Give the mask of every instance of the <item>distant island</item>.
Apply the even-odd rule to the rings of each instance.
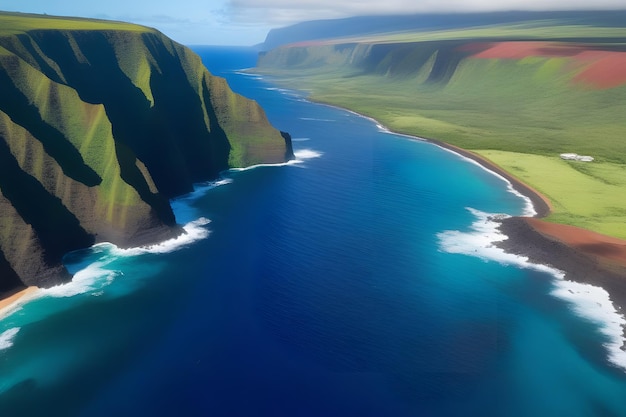
[[[224,79],[212,76],[195,53],[153,29],[127,23],[0,12],[0,202],[0,297],[5,297],[26,286],[50,286],[72,278],[60,261],[68,251],[89,247],[96,242],[108,241],[124,247],[154,243],[183,233],[169,204],[169,198],[192,191],[194,183],[214,179],[225,169],[264,163],[277,163],[293,158],[289,135],[272,127],[258,104],[232,92]]]
[[[357,17],[345,19],[306,22],[271,31],[262,47],[256,71],[272,75],[275,82],[309,92],[311,100],[347,108],[373,118],[395,132],[425,138],[471,158],[508,179],[520,191],[532,199],[541,220],[528,218],[506,219],[500,228],[511,238],[503,244],[507,249],[568,272],[567,277],[604,286],[621,306],[626,306],[626,146],[626,119],[622,113],[626,102],[626,11],[510,12]]]

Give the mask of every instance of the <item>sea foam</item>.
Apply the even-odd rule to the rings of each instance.
[[[227,171],[231,172],[240,172],[247,171],[262,167],[277,167],[295,165],[301,164],[307,160],[321,157],[324,153],[311,149],[300,149],[294,151],[295,159],[285,162],[281,163],[269,164],[260,164],[239,168],[232,168]]]
[[[509,238],[498,229],[499,224],[497,220],[511,216],[503,214],[496,214],[488,213],[468,207],[466,209],[472,213],[477,219],[470,227],[470,231],[464,232],[453,230],[441,232],[437,234],[441,250],[448,253],[455,253],[475,256],[485,260],[495,261],[504,265],[513,265],[518,267],[532,269],[551,274],[559,278],[564,278],[564,273],[558,269],[530,262],[527,257],[508,253],[494,244]]]
[[[204,195],[209,190],[220,186],[227,185],[233,182],[233,180],[229,178],[220,178],[220,179],[203,183],[199,183],[194,185],[194,190],[191,192],[179,197],[173,199],[172,202],[173,203],[181,201],[191,201],[196,199]]]
[[[573,309],[578,315],[587,319],[597,324],[601,333],[607,337],[608,341],[604,345],[608,352],[609,361],[615,365],[626,370],[626,353],[622,348],[626,339],[624,337],[624,330],[626,327],[626,320],[623,315],[614,306],[607,291],[600,287],[566,280],[555,282],[555,288],[551,293],[555,296],[570,303]]]
[[[174,251],[205,238],[209,235],[209,231],[205,226],[211,222],[205,218],[201,218],[186,224],[183,228],[187,232],[175,238],[150,246],[122,249],[111,243],[106,242],[97,244],[90,248],[91,253],[98,260],[75,272],[71,281],[45,289],[38,289],[24,296],[0,312],[0,320],[11,316],[22,309],[25,304],[43,298],[67,298],[89,293],[95,296],[103,295],[103,289],[108,286],[116,279],[124,275],[122,271],[112,268],[112,263],[122,257],[132,257],[147,254],[162,254]]]
[[[299,117],[300,120],[307,121],[326,122],[336,122],[336,120],[332,119],[321,118],[303,117]]]
[[[302,96],[302,92],[300,91],[283,88],[277,87],[264,87],[265,90],[270,91],[275,91],[279,93],[284,96],[288,100],[293,101],[304,102],[308,101]]]
[[[135,256],[145,254],[162,254],[175,251],[192,244],[197,241],[204,239],[209,236],[210,232],[205,226],[211,223],[209,219],[202,217],[198,219],[190,222],[183,226],[184,233],[174,238],[152,245],[123,249],[109,243],[104,243],[100,245],[110,245],[111,249],[111,253],[120,256]]]
[[[7,330],[0,334],[0,350],[8,349],[9,348],[13,345],[13,341],[20,329],[19,327],[15,327]]]
[[[251,79],[256,80],[261,80],[264,78],[260,75],[255,73],[248,72],[247,73],[245,69],[244,70],[234,71],[232,72],[235,74],[248,77]]]
[[[298,161],[302,162],[309,159],[319,158],[319,157],[323,156],[323,153],[312,149],[302,149],[294,151],[294,154],[296,158],[296,161]]]
[[[556,278],[551,295],[561,299],[568,303],[575,314],[598,325],[601,332],[608,340],[604,345],[608,352],[608,359],[614,365],[626,370],[626,352],[621,348],[625,341],[624,332],[626,321],[623,315],[618,312],[610,299],[608,292],[599,287],[567,280],[565,272],[549,266],[530,262],[527,257],[508,253],[494,244],[509,238],[498,230],[498,219],[509,215],[487,213],[471,208],[467,208],[477,219],[471,226],[469,231],[463,232],[455,230],[444,231],[437,234],[440,250],[449,253],[463,254],[478,257],[486,261],[494,261],[504,265],[511,265],[521,268],[534,270],[550,274]]]
[[[116,277],[123,275],[122,271],[110,270],[104,267],[113,261],[110,257],[109,260],[102,262],[95,262],[82,269],[75,274],[70,282],[45,289],[39,289],[37,298],[49,297],[58,298],[63,298],[72,297],[77,295],[99,290],[111,284]]]

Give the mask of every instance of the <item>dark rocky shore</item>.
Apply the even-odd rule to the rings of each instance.
[[[608,291],[617,309],[622,311],[626,303],[626,267],[618,264],[604,261],[600,256],[591,254],[563,242],[553,237],[547,236],[539,232],[530,223],[528,218],[518,217],[512,217],[501,220],[499,230],[510,238],[501,242],[497,242],[497,246],[508,252],[528,257],[532,262],[551,266],[564,272],[566,279],[582,283],[586,283],[601,287]]]

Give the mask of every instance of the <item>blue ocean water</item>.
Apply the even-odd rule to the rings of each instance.
[[[306,102],[304,93],[280,89],[268,79],[236,70],[254,66],[255,53],[247,49],[195,47],[213,73],[227,77],[233,89],[260,102],[274,126],[291,133],[298,161],[291,164],[227,172],[217,183],[199,184],[196,192],[173,201],[178,221],[190,231],[184,240],[146,249],[121,250],[107,244],[67,255],[67,266],[77,273],[73,283],[41,292],[0,321],[0,416],[301,416],[417,417],[426,416],[626,416],[626,377],[615,344],[616,317],[603,315],[591,287],[566,286],[547,269],[529,267],[524,261],[489,247],[488,242],[497,238],[488,213],[522,214],[528,202],[508,190],[506,182],[472,163],[434,145],[388,133],[373,121],[344,110]]]

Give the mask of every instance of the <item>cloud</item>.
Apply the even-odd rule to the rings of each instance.
[[[438,12],[473,12],[516,10],[579,10],[626,9],[626,3],[622,0],[596,0],[592,2],[585,0],[469,0],[300,0],[229,0],[227,7],[233,21],[263,22],[272,25],[280,25],[309,20],[335,18],[364,15],[399,14]]]
[[[127,21],[155,27],[183,43],[225,44],[253,44],[261,42],[269,29],[309,20],[338,18],[361,15],[402,14],[425,12],[441,12],[507,10],[625,9],[625,0],[413,0],[127,0],[109,0],[98,2],[67,0],[0,0],[2,10],[102,18]]]

